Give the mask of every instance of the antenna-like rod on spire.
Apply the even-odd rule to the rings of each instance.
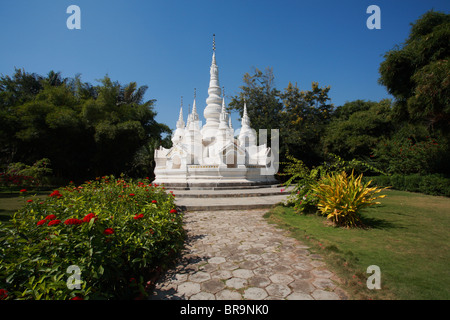
[[[183,105],[183,96],[181,96],[181,108]]]
[[[196,99],[196,88],[194,88],[194,99]]]
[[[213,51],[214,53],[216,49],[215,42],[215,34],[213,34]]]

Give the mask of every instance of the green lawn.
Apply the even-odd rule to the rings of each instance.
[[[450,198],[430,196],[421,194],[400,191],[386,190],[387,197],[380,200],[381,204],[365,210],[362,215],[367,229],[346,229],[331,226],[324,217],[313,215],[301,215],[294,213],[292,208],[278,206],[266,215],[268,220],[290,230],[293,236],[311,245],[313,251],[323,254],[331,269],[333,269],[345,280],[347,289],[355,299],[422,299],[431,300],[450,299],[450,234]],[[371,274],[365,273],[369,265],[378,265],[381,271],[381,290],[369,290],[366,286],[366,280]]]

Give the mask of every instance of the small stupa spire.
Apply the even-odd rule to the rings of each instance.
[[[177,122],[177,128],[184,128],[185,124],[183,118],[183,98],[181,95],[181,104],[180,109],[179,118]]]
[[[246,101],[244,97],[244,107],[242,119],[242,127],[246,126],[250,126],[250,123],[247,111]]]
[[[194,96],[193,107],[192,114],[197,114],[196,105],[196,88],[194,88]]]
[[[192,121],[197,122],[199,120],[199,116],[197,112],[196,103],[196,88],[194,88],[194,99],[193,104],[191,118],[192,116]]]
[[[225,98],[225,90],[223,86],[222,88],[222,108],[221,112],[224,113],[226,113]]]

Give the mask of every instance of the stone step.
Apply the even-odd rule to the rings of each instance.
[[[264,184],[260,185],[254,185],[248,184],[250,185],[242,184],[231,184],[228,186],[215,186],[215,184],[211,184],[211,185],[204,184],[204,186],[190,186],[192,187],[175,186],[167,185],[163,184],[167,189],[179,191],[179,190],[183,191],[192,190],[224,190],[251,189],[255,189],[278,188],[282,188],[282,185],[278,184],[268,185]]]
[[[170,189],[169,191],[173,192],[177,198],[231,198],[254,197],[277,196],[282,195],[288,195],[293,188],[273,188],[257,189],[253,189],[235,190],[174,190]]]
[[[185,191],[184,194],[179,191],[175,193],[175,201],[178,207],[182,210],[192,211],[223,210],[240,210],[251,209],[270,208],[277,204],[286,200],[290,193],[291,188],[282,191],[278,187],[273,190],[268,189],[263,192],[257,189],[247,190],[223,190],[219,191],[213,190],[201,190],[203,191],[193,190]]]

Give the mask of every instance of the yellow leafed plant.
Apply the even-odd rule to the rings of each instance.
[[[374,200],[385,197],[387,195],[376,195],[386,188],[369,187],[371,181],[364,183],[362,181],[362,174],[356,177],[353,172],[349,177],[344,170],[342,173],[333,173],[325,176],[311,189],[316,193],[319,200],[317,205],[320,212],[337,225],[341,226],[352,227],[357,226],[361,223],[360,216],[361,209],[380,203]]]

